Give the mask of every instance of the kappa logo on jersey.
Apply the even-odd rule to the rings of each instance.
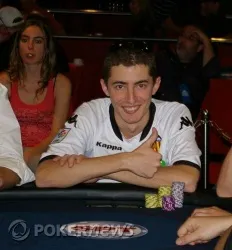
[[[75,129],[77,124],[77,119],[78,115],[75,115],[73,116],[68,119],[68,123],[71,124],[75,123],[74,124]]]
[[[179,130],[183,129],[183,126],[188,126],[186,127],[193,126],[192,122],[191,122],[187,116],[185,117],[181,117],[181,123],[180,121],[181,125],[181,126]]]
[[[67,135],[71,129],[69,128],[65,128],[61,130],[60,131],[54,139],[51,144],[60,143]]]
[[[104,148],[113,150],[114,151],[115,150],[122,151],[122,147],[120,147],[112,145],[106,144],[101,142],[97,142],[96,145],[96,146]]]

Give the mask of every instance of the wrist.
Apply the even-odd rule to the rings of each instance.
[[[133,159],[133,152],[127,152],[129,153],[124,153],[120,154],[121,159],[120,170],[121,171],[131,171],[131,167],[133,164],[132,165]]]
[[[232,214],[228,216],[229,227],[232,227]]]
[[[232,228],[232,215],[228,215],[230,216],[225,216],[224,218],[225,222],[224,220],[225,223],[224,224],[224,232],[230,228],[231,226]]]

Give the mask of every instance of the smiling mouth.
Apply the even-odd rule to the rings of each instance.
[[[123,107],[124,112],[129,113],[127,114],[132,114],[137,112],[140,107],[141,106],[135,106],[133,107]]]

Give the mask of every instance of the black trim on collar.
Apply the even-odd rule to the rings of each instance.
[[[123,140],[122,135],[118,126],[115,119],[114,113],[114,109],[112,104],[110,104],[109,111],[111,124],[115,134],[122,142]]]
[[[148,122],[143,130],[142,135],[141,133],[140,141],[142,141],[148,134],[150,130],[153,123],[154,118],[156,109],[155,105],[152,101],[149,108],[149,111],[150,113]],[[109,108],[109,112],[111,124],[114,132],[117,137],[122,141],[123,141],[123,138],[119,128],[116,122],[114,114],[114,109],[112,104],[110,104]]]
[[[141,135],[140,140],[141,141],[147,136],[152,126],[154,120],[156,109],[156,107],[154,103],[152,101],[149,108],[150,113],[149,118],[149,119]]]

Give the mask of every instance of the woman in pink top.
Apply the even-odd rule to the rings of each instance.
[[[24,149],[24,160],[34,172],[38,163],[41,153],[47,150],[48,146],[51,142],[59,130],[63,127],[68,115],[71,93],[71,83],[65,75],[55,73],[56,61],[56,57],[53,39],[49,28],[42,20],[34,18],[26,20],[21,30],[17,33],[11,54],[10,65],[8,72],[4,72],[0,74],[0,82],[4,84],[8,89],[10,102],[20,125],[22,141]]]

